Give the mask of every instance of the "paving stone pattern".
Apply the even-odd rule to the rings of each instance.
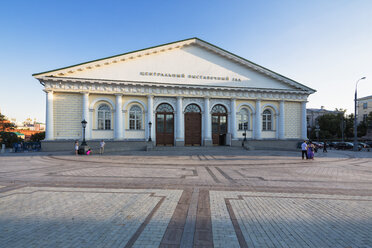
[[[372,152],[348,152],[332,151],[316,154],[315,161],[303,161],[297,152],[255,151],[224,147],[170,149],[161,151],[114,153],[102,156],[76,156],[68,154],[0,154],[0,247],[156,247],[165,248],[188,247],[200,248],[205,247],[317,247],[372,248]]]

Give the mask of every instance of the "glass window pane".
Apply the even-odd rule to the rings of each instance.
[[[167,114],[166,117],[166,133],[173,133],[173,115],[169,114]]]
[[[218,133],[218,116],[212,116],[212,133]]]
[[[164,115],[162,114],[158,114],[157,117],[157,132],[163,133],[164,131]]]
[[[227,116],[220,116],[220,133],[225,133],[227,132],[226,117]]]
[[[136,123],[136,129],[139,130],[140,130],[142,125],[141,124],[141,120],[137,120]]]
[[[103,120],[101,119],[99,119],[98,122],[98,129],[102,130],[104,128],[103,124]]]
[[[110,124],[111,123],[110,120],[105,120],[105,129],[107,130],[111,129]]]

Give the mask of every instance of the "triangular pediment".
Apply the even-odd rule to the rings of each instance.
[[[316,91],[283,76],[226,51],[206,42],[196,38],[190,39],[119,55],[46,72],[32,75],[39,79],[46,77],[64,77],[82,79],[110,80],[121,81],[141,82],[145,83],[149,82],[158,83],[183,85],[198,85],[205,86],[251,88],[305,91],[311,93]]]

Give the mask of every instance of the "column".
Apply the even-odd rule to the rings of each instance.
[[[184,119],[183,108],[182,99],[184,99],[180,96],[177,97],[176,114],[176,146],[184,146]]]
[[[89,103],[89,93],[85,92],[83,92],[83,103],[82,116],[82,120],[88,121],[87,122],[85,132],[85,137],[87,140],[91,139],[91,135],[92,125],[90,118]],[[82,132],[84,131],[83,129]]]
[[[237,139],[237,133],[236,116],[236,99],[231,99],[231,128],[230,130],[232,135],[232,139]]]
[[[151,122],[152,123],[151,132],[151,139],[154,140],[155,140],[155,130],[156,126],[154,122],[153,115],[153,98],[155,98],[151,95],[150,95],[148,96],[147,97],[148,102],[147,107],[147,118],[148,124],[147,122],[146,124],[147,136],[147,140],[148,140],[150,136],[149,127],[148,123]]]
[[[305,101],[303,102],[301,102],[301,139],[306,140],[307,138],[307,126],[306,109],[306,104],[307,102]]]
[[[114,128],[115,128],[114,132],[114,136],[115,140],[122,140],[123,138],[123,125],[122,106],[122,94],[116,94],[115,109],[115,124]]]
[[[256,100],[256,109],[255,124],[256,122],[255,129],[255,139],[260,140],[261,138],[262,124],[261,107],[261,100],[257,99],[259,100]]]
[[[54,140],[54,132],[53,113],[53,91],[45,91],[46,93],[46,127],[45,140]]]
[[[213,145],[212,141],[211,124],[211,116],[209,108],[210,104],[210,99],[208,98],[204,98],[204,146],[211,146]]]
[[[281,102],[280,100],[279,111],[279,137],[277,138],[281,139],[285,139],[285,115],[284,104],[284,100],[282,100]]]

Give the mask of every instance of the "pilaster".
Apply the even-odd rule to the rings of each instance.
[[[256,120],[255,131],[255,139],[259,140],[261,139],[262,125],[261,107],[261,101],[262,100],[258,99],[256,101],[256,115],[255,122]]]
[[[208,98],[204,98],[204,135],[203,133],[204,141],[204,146],[211,146],[213,145],[212,138],[211,127],[211,123],[210,104],[210,99]]]
[[[53,91],[45,91],[46,93],[46,127],[45,140],[54,140],[54,133],[53,108]]]
[[[120,140],[124,139],[124,128],[123,124],[122,105],[122,94],[115,94],[116,98],[115,103],[115,117],[114,136],[115,140]]]
[[[303,101],[302,103],[301,101],[301,139],[306,140],[307,138],[307,126],[306,109],[306,105],[307,101]]]
[[[281,139],[285,139],[285,109],[284,105],[285,103],[282,99],[279,104],[279,127],[278,125],[279,133],[278,138]]]
[[[176,146],[184,146],[184,119],[182,97],[180,96],[177,97],[176,110]]]

